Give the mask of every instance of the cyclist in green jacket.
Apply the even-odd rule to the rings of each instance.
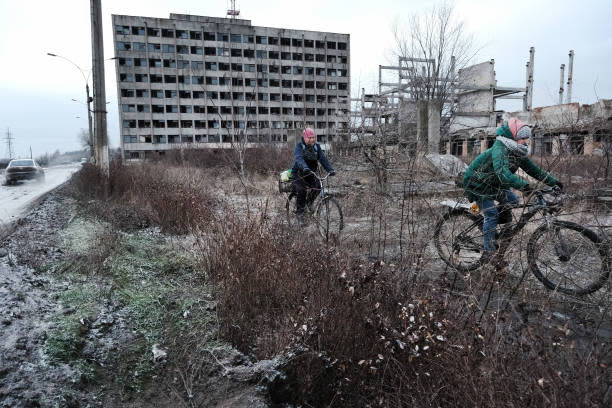
[[[476,201],[484,216],[483,232],[484,246],[485,251],[492,252],[496,250],[496,232],[498,223],[505,223],[511,221],[512,215],[510,209],[504,209],[504,205],[518,203],[518,199],[515,194],[511,192],[510,188],[516,189],[528,195],[532,190],[528,182],[520,178],[514,174],[520,167],[530,176],[550,186],[558,186],[562,188],[562,183],[540,168],[529,159],[529,142],[531,135],[531,129],[525,124],[516,118],[512,118],[504,125],[496,130],[496,140],[492,147],[480,154],[469,166],[465,173],[463,180],[465,194],[470,201]],[[496,207],[494,200],[500,203],[501,211]]]

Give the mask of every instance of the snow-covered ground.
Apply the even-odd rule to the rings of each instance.
[[[79,170],[81,166],[80,164],[70,164],[45,168],[45,182],[39,182],[32,180],[21,181],[14,185],[7,186],[5,182],[4,175],[0,175],[0,225],[12,222],[20,217],[28,205],[47,192],[67,181],[73,173]]]

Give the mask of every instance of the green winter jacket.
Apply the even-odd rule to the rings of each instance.
[[[530,176],[550,186],[556,185],[557,180],[541,169],[526,156],[521,156],[511,152],[501,141],[496,140],[492,147],[480,154],[469,166],[465,173],[463,180],[465,196],[471,201],[490,200],[500,200],[504,198],[507,190],[513,188],[521,190],[529,183],[514,174],[520,167]],[[507,124],[497,129],[494,135],[514,139]]]

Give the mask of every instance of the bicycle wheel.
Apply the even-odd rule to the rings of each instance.
[[[483,257],[484,251],[483,237],[482,233],[483,217],[471,214],[462,210],[450,211],[442,217],[435,227],[434,236],[435,245],[439,255],[446,264],[460,271],[465,272],[471,271],[477,269],[486,261]]]
[[[287,222],[290,227],[295,227],[297,223],[295,210],[296,204],[296,194],[295,192],[291,192],[287,198],[285,206],[286,206],[286,214]]]
[[[340,205],[338,203],[333,197],[326,197],[321,201],[319,202],[316,209],[315,216],[319,233],[326,241],[331,239],[335,240],[339,239],[342,230],[344,226],[343,223],[343,216]]]
[[[585,295],[598,290],[604,285],[609,275],[610,265],[607,244],[601,240],[595,232],[578,224],[565,221],[555,220],[550,227],[545,223],[535,230],[529,240],[527,248],[527,254],[529,266],[535,277],[543,283],[546,288],[571,295]]]

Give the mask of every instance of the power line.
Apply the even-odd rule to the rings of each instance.
[[[7,127],[5,141],[6,139],[6,147],[8,155],[8,158],[11,159],[13,158],[13,138],[10,131],[10,128]]]

